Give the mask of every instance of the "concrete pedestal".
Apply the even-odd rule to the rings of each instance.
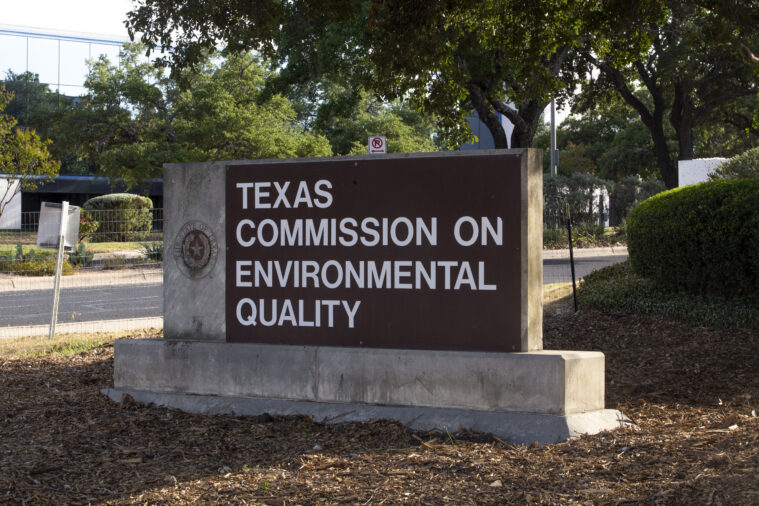
[[[460,427],[493,434],[513,443],[552,443],[585,434],[591,434],[629,424],[629,420],[617,411],[604,409],[604,356],[601,352],[545,351],[522,353],[498,353],[293,346],[152,339],[148,340],[118,340],[115,344],[114,388],[103,392],[117,402],[123,394],[129,394],[138,402],[168,406],[195,413],[232,413],[240,415],[275,414],[311,414],[318,421],[333,423],[382,418],[395,419],[415,429],[456,431]]]

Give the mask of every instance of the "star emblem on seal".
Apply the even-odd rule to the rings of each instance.
[[[193,221],[185,224],[178,234],[174,246],[174,255],[177,265],[184,274],[192,278],[201,278],[208,273],[215,262],[218,251],[218,246],[210,227],[199,221]]]

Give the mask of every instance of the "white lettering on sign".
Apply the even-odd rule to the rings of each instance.
[[[328,209],[334,204],[333,183],[325,178],[312,182],[302,180],[241,182],[234,187],[240,192],[242,210],[249,210],[248,217],[240,219],[234,227],[234,241],[243,248],[384,247],[408,248],[409,256],[405,259],[381,260],[318,260],[306,259],[258,260],[253,252],[250,259],[234,260],[234,287],[261,290],[273,288],[341,290],[345,289],[384,290],[496,291],[499,287],[488,278],[486,262],[476,259],[476,247],[504,247],[503,218],[499,216],[461,216],[453,220],[446,218],[446,223],[453,223],[450,230],[438,231],[440,217],[385,216],[270,218],[255,212],[273,209]],[[355,327],[361,301],[323,298],[314,300],[298,299],[241,297],[236,304],[236,320],[245,327]],[[412,254],[416,247],[437,248],[441,235],[472,252],[469,260],[414,260]]]
[[[318,180],[311,189],[306,181],[299,181],[294,195],[289,190],[292,185],[289,181],[283,183],[275,182],[245,182],[236,184],[236,188],[240,189],[242,193],[242,208],[246,211],[249,207],[249,192],[253,192],[254,209],[291,208],[305,207],[310,208],[327,208],[332,205],[333,199],[331,192],[333,184],[327,180]]]
[[[458,290],[465,288],[476,291],[490,291],[496,289],[496,285],[486,283],[486,262],[452,261],[430,261],[426,262],[406,260],[386,261],[347,261],[329,260],[322,263],[311,260],[266,260],[237,260],[235,268],[236,286],[244,288],[315,288],[404,289]]]
[[[345,300],[316,300],[311,303],[301,299],[294,301],[290,299],[259,299],[243,298],[238,303],[236,309],[237,320],[243,326],[255,326],[260,325],[266,327],[276,326],[309,327],[334,327],[338,320],[347,324],[347,328],[354,328],[356,315],[361,301],[350,302]]]
[[[465,216],[458,219],[454,227],[454,235],[457,242],[463,246],[471,246],[480,239],[480,244],[485,247],[488,243],[488,237],[490,237],[495,245],[501,246],[503,243],[503,226],[502,219],[498,216],[495,228],[489,218],[485,217],[481,217],[481,226],[473,217]],[[468,224],[468,238],[464,240],[461,229],[463,224]]]
[[[434,217],[428,219],[400,217],[391,219],[367,217],[360,220],[350,217],[345,218],[304,218],[273,220],[266,218],[257,223],[247,218],[239,221],[236,230],[236,238],[239,245],[245,247],[260,245],[266,247],[278,246],[283,247],[310,246],[339,246],[350,247],[359,245],[368,247],[393,245],[402,247],[411,245],[420,246],[425,245],[436,246],[438,239],[437,228],[438,218]]]

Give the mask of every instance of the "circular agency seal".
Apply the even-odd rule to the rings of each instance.
[[[191,221],[183,225],[176,237],[173,247],[173,253],[177,265],[186,276],[196,279],[201,278],[208,274],[215,263],[218,252],[217,242],[210,228],[200,221]]]

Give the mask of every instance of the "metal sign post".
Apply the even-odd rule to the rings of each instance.
[[[68,201],[64,201],[62,205],[58,238],[58,244],[54,288],[54,294],[52,316],[49,333],[49,339],[53,339],[58,312],[60,285],[60,281],[63,259],[65,240],[65,235],[67,223],[69,205]]]

